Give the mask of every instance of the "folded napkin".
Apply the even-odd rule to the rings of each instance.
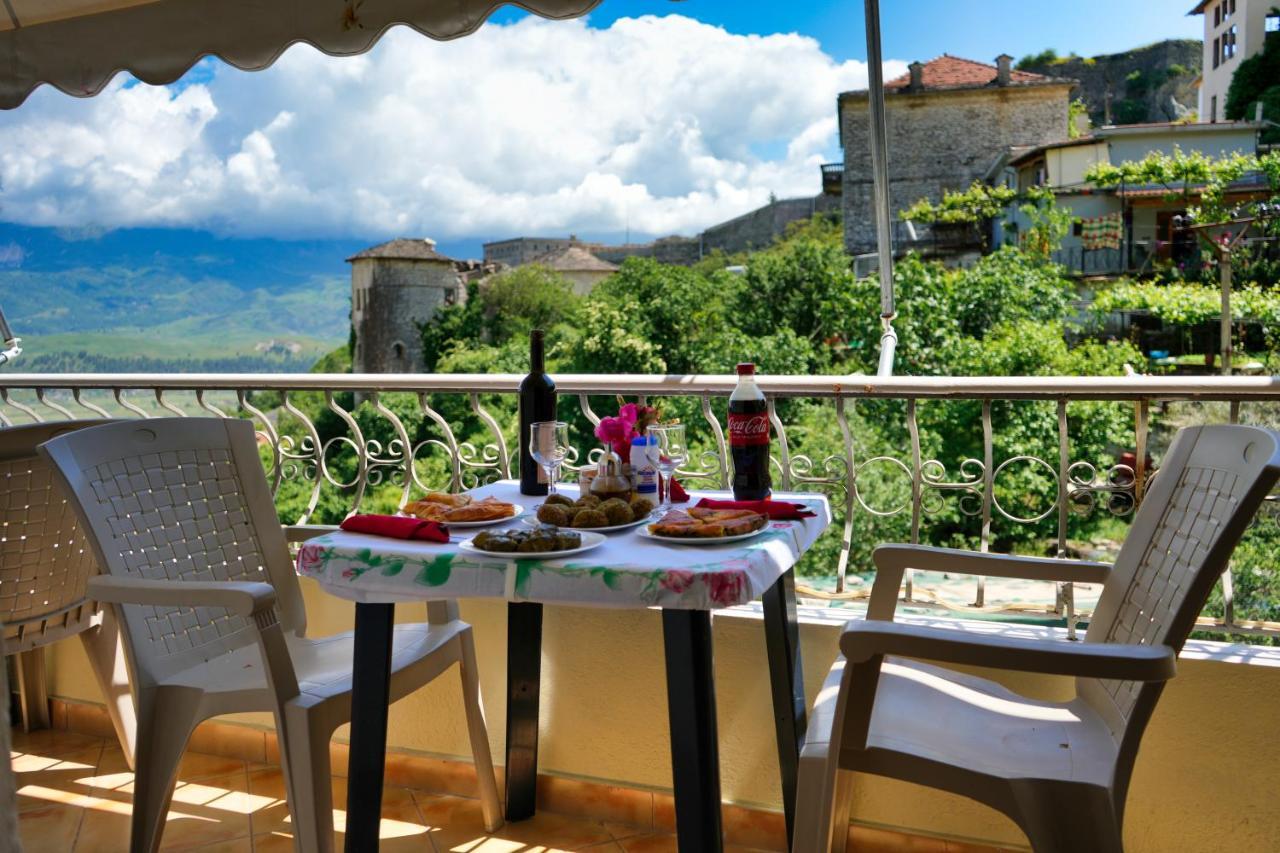
[[[671,490],[671,503],[683,503],[689,500],[690,496],[677,480],[670,478]],[[663,480],[659,485],[659,500],[664,495],[666,490],[667,480]]]
[[[371,514],[359,514],[348,517],[340,525],[340,529],[349,532],[369,534],[407,540],[417,540],[447,543],[449,538],[446,528],[436,522],[411,517]]]
[[[814,512],[808,509],[802,504],[767,499],[739,501],[703,498],[696,505],[697,507],[715,509],[739,509],[752,511],[765,515],[772,520],[787,520],[811,518],[817,516]]]

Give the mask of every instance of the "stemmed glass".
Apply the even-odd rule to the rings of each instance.
[[[546,473],[548,478],[548,495],[557,494],[556,486],[560,468],[569,451],[568,426],[566,422],[558,421],[545,421],[530,424],[530,454]]]
[[[667,480],[660,512],[664,514],[671,508],[671,497],[673,477],[678,467],[688,461],[688,449],[685,436],[685,428],[683,424],[650,425],[646,432],[656,439],[657,456],[655,463],[660,473]]]

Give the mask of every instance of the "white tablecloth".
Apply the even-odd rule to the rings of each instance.
[[[758,597],[793,565],[831,521],[826,497],[812,494],[774,494],[775,499],[803,503],[817,514],[814,518],[797,521],[774,521],[756,537],[720,545],[680,545],[657,542],[638,535],[639,528],[607,534],[607,542],[594,549],[566,559],[542,560],[494,555],[480,557],[460,550],[457,543],[478,533],[478,529],[453,529],[450,544],[410,541],[338,531],[309,540],[299,549],[298,572],[317,581],[331,594],[359,602],[376,603],[481,597],[590,606],[636,608],[714,609],[747,603]],[[522,505],[526,512],[510,522],[482,529],[496,530],[520,527],[544,498],[520,495],[517,482],[503,481],[474,490],[475,497],[493,496]],[[728,498],[724,492],[692,492],[688,507],[702,497]],[[561,492],[576,496],[576,488],[564,486]]]

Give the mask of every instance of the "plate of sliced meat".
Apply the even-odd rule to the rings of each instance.
[[[501,501],[491,497],[475,501],[470,495],[430,492],[422,499],[410,502],[403,507],[401,514],[429,521],[434,521],[458,528],[477,527],[496,524],[513,519],[523,511],[520,505]]]
[[[641,529],[640,534],[650,539],[681,544],[708,545],[738,541],[758,535],[768,527],[768,519],[764,515],[746,510],[724,510],[693,507],[686,510],[671,510],[658,521]]]

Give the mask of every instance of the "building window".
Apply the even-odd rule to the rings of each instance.
[[[1220,65],[1221,54],[1220,45],[1220,40],[1216,37],[1213,42],[1213,67],[1216,68]]]
[[[1214,27],[1218,26],[1221,22],[1221,11],[1222,11],[1220,6],[1215,5],[1214,10]]]
[[[1236,0],[1229,0],[1229,10],[1228,15],[1235,13],[1236,9]]]
[[[1215,95],[1211,97],[1211,105],[1209,119],[1210,122],[1216,122],[1217,116],[1217,96]]]
[[[1224,61],[1233,57],[1237,51],[1237,41],[1238,27],[1234,25],[1223,35],[1223,57]]]
[[[1275,33],[1280,32],[1280,12],[1274,12],[1267,15],[1265,19],[1265,33]]]

